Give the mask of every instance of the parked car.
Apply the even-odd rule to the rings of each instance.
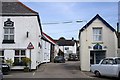
[[[65,63],[65,60],[63,56],[56,56],[54,59],[54,63]]]
[[[3,74],[1,70],[0,71],[0,80],[3,80]]]
[[[78,56],[75,54],[69,54],[68,62],[69,61],[78,61]]]
[[[2,73],[4,74],[8,74],[10,70],[9,64],[8,66],[6,63],[1,63],[3,64],[0,64],[1,67],[2,65]]]
[[[91,65],[91,72],[92,72],[98,77],[105,76],[116,77],[120,77],[120,58],[118,57],[113,57],[109,58],[106,58],[101,60],[99,64],[97,64]]]

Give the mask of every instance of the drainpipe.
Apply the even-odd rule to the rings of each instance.
[[[119,31],[119,22],[117,22],[117,34]]]

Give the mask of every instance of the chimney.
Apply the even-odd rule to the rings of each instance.
[[[74,41],[74,37],[72,37],[72,41]]]

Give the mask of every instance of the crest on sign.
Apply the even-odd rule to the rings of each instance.
[[[27,48],[28,49],[34,49],[34,47],[32,43],[30,42]]]

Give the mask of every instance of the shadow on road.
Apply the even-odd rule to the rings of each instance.
[[[81,70],[79,68],[79,64],[75,62],[72,62],[72,64],[68,63],[71,61],[67,61],[69,62],[65,64],[62,64],[65,69],[68,70]]]

